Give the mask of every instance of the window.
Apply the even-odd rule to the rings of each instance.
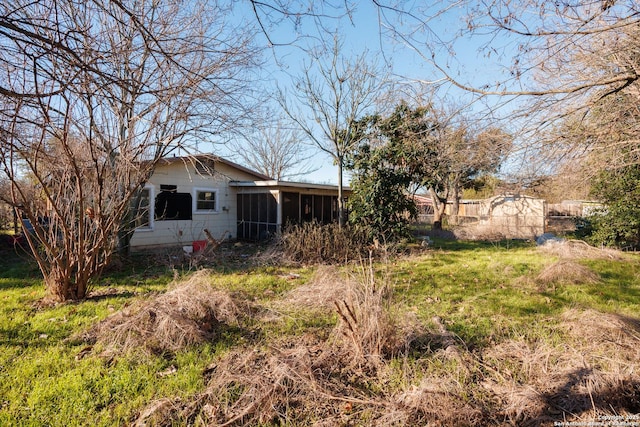
[[[214,212],[218,210],[217,201],[217,190],[213,189],[196,188],[194,189],[195,195],[195,211],[203,211]]]
[[[176,185],[161,185],[161,191],[155,199],[155,218],[157,221],[172,220],[192,220],[192,196],[188,193],[178,193]]]
[[[195,165],[196,172],[201,175],[214,175],[215,169],[215,163],[213,159],[197,159]]]
[[[134,217],[134,228],[141,230],[151,230],[153,227],[153,213],[154,207],[151,201],[153,198],[153,187],[149,186],[144,188],[132,199],[131,204]]]

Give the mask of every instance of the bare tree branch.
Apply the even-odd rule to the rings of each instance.
[[[289,118],[296,123],[317,148],[331,156],[338,168],[338,206],[341,224],[345,223],[345,213],[343,195],[343,171],[346,155],[358,144],[357,133],[358,120],[370,112],[383,86],[387,81],[385,75],[376,71],[375,66],[368,63],[366,53],[349,60],[345,58],[337,35],[330,50],[312,55],[310,63],[306,65],[304,74],[294,79],[296,104],[287,98],[287,92],[280,90],[278,101]]]
[[[0,116],[2,172],[11,185],[11,202],[30,225],[27,239],[52,296],[58,300],[84,298],[91,282],[110,261],[115,249],[124,248],[140,218],[135,209],[144,185],[159,160],[177,150],[190,151],[201,137],[227,132],[240,125],[249,108],[250,79],[247,73],[258,63],[251,27],[227,21],[227,7],[211,1],[204,4],[157,1],[116,2],[61,0],[52,4],[17,0],[1,7],[5,30],[14,24],[19,30],[0,32],[0,83],[9,93],[0,95]]]

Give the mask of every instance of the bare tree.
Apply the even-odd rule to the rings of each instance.
[[[317,168],[310,161],[313,154],[308,145],[304,143],[303,132],[282,119],[275,122],[260,126],[253,131],[243,134],[241,138],[231,143],[231,148],[240,160],[249,167],[265,175],[278,180],[289,179],[314,172]]]
[[[493,127],[488,127],[484,129],[478,129],[466,124],[461,124],[453,133],[449,140],[439,141],[445,143],[441,150],[443,159],[441,172],[447,182],[449,196],[447,201],[452,201],[451,212],[449,220],[453,225],[458,223],[459,204],[464,186],[468,184],[470,180],[484,174],[496,173],[508,155],[512,147],[512,137],[501,129]]]
[[[630,105],[640,102],[640,5],[634,1],[590,1],[584,2],[562,1],[552,3],[536,0],[516,2],[495,0],[487,2],[466,2],[470,11],[466,18],[466,27],[458,34],[475,42],[484,56],[478,60],[481,65],[500,64],[502,74],[492,73],[483,83],[476,75],[460,73],[453,59],[446,63],[426,57],[445,78],[459,88],[489,97],[520,100],[511,104],[509,118],[512,123],[517,123],[521,134],[519,143],[525,163],[538,168],[532,176],[549,174],[552,167],[558,165],[561,169],[567,160],[573,163],[588,150],[596,148],[608,158],[606,167],[619,163],[621,146],[638,148],[638,132],[630,138],[631,130],[638,126],[629,124],[628,117],[621,121],[620,97],[630,100]],[[612,129],[622,121],[626,122],[624,131]],[[415,47],[418,39],[413,38],[408,43]],[[634,156],[626,156],[624,163],[628,163]],[[625,144],[617,137],[624,136]],[[596,113],[598,120],[590,119]]]
[[[468,93],[483,97],[494,113],[508,120],[511,134],[522,134],[517,138],[523,152],[521,157],[529,166],[545,164],[540,173],[548,173],[548,163],[575,153],[576,144],[569,150],[548,131],[554,130],[556,122],[575,112],[583,114],[604,98],[614,97],[624,90],[628,96],[639,93],[640,77],[637,54],[638,29],[640,25],[640,3],[630,0],[557,1],[537,0],[464,0],[444,2],[415,2],[377,1],[367,4],[357,4],[357,8],[374,7],[378,23],[377,44],[383,51],[390,40],[398,42],[422,58],[432,71],[428,76],[405,76],[437,86],[446,82]],[[314,22],[319,32],[331,21],[353,16],[356,2],[302,2],[298,0],[280,0],[273,5],[252,0],[256,17],[264,24],[262,28],[267,34],[272,27],[268,25],[290,21],[292,28],[299,28],[299,22]],[[531,163],[532,156],[540,158]]]
[[[0,33],[0,85],[2,89],[0,117],[2,164],[3,173],[11,183],[11,202],[29,224],[28,243],[44,276],[45,286],[56,300],[84,298],[91,282],[109,262],[114,251],[131,232],[136,218],[132,216],[131,206],[159,160],[175,150],[186,149],[201,135],[213,135],[237,124],[248,79],[241,72],[254,64],[250,28],[241,24],[237,29],[224,20],[227,11],[212,1],[204,4],[137,0],[128,2],[95,0],[84,2],[65,0],[49,3],[18,0],[1,6]]]
[[[332,158],[338,169],[338,200],[339,222],[342,226],[346,221],[343,193],[343,172],[346,156],[359,142],[358,137],[361,133],[357,131],[358,120],[368,113],[373,106],[387,78],[368,62],[366,53],[347,59],[338,38],[334,36],[334,43],[330,49],[319,52],[310,52],[310,63],[306,64],[303,74],[294,79],[295,90],[293,96],[297,102],[293,102],[287,98],[287,92],[280,90],[279,101],[285,112],[317,147]]]

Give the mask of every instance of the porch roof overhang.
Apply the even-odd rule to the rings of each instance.
[[[265,180],[263,181],[230,181],[229,184],[232,187],[247,188],[266,188],[280,190],[301,190],[312,191],[316,190],[329,191],[338,191],[338,187],[336,185],[326,184],[320,184],[300,182],[295,182],[272,180]],[[351,191],[350,187],[343,187],[343,191],[346,193],[350,193]]]

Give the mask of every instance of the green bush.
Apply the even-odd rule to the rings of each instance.
[[[640,165],[634,165],[619,169],[603,171],[593,182],[593,194],[601,200],[605,206],[588,217],[593,231],[589,239],[592,244],[636,249],[640,247],[640,185]]]

